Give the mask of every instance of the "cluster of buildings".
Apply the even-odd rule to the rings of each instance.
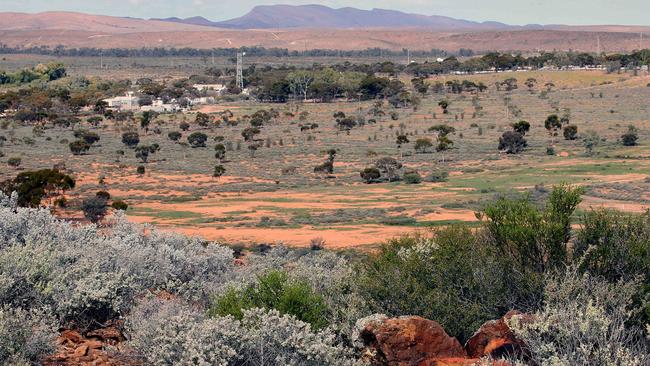
[[[104,99],[110,109],[121,111],[152,111],[160,113],[170,113],[183,111],[187,111],[193,106],[213,104],[217,101],[214,97],[208,96],[192,98],[180,101],[175,99],[166,102],[159,98],[152,101],[151,104],[141,105],[141,98],[137,96],[134,92],[127,92],[125,95]],[[226,85],[218,84],[196,84],[192,86],[200,92],[205,92],[209,91],[221,94],[225,93],[227,89]]]

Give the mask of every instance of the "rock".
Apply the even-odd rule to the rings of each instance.
[[[103,343],[101,341],[93,340],[88,340],[83,344],[86,345],[88,348],[93,349],[100,349],[103,347]]]
[[[87,335],[87,337],[92,338],[97,338],[103,341],[113,340],[116,341],[123,341],[124,338],[121,332],[118,328],[114,326],[110,326],[110,327],[98,329],[90,332]]]
[[[74,354],[75,357],[82,357],[86,355],[88,351],[89,347],[87,346],[89,345],[83,344],[81,345],[75,349]]]
[[[514,317],[521,317],[525,320],[531,317],[516,311],[510,311],[501,319],[485,322],[479,329],[466,343],[465,348],[469,357],[478,358],[489,356],[497,358],[503,355],[523,352],[524,347],[524,343],[516,337],[506,322]]]
[[[63,330],[60,334],[60,339],[69,341],[76,344],[80,343],[84,340],[82,336],[79,332],[71,330]]]
[[[367,359],[374,365],[403,366],[423,366],[436,365],[436,360],[450,358],[466,358],[466,352],[456,338],[450,337],[437,322],[418,317],[403,317],[390,319],[383,317],[378,317],[366,323],[359,335],[366,349],[365,354]]]

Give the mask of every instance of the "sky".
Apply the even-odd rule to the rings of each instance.
[[[312,0],[0,0],[0,11],[37,12],[58,10],[117,16],[126,16],[142,18],[187,17],[200,15],[214,21],[225,20],[243,15],[256,5],[289,4],[295,5],[316,3],[336,8],[350,6],[363,9],[382,8],[429,15],[441,15],[476,21],[498,21],[514,25],[531,24],[562,24],[579,25],[602,24],[639,25],[650,25],[650,0],[457,0],[328,0],[324,1]]]

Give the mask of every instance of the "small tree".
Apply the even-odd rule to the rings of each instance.
[[[168,138],[170,141],[177,142],[181,139],[182,135],[181,132],[176,131],[172,131],[168,133]]]
[[[576,140],[578,136],[578,127],[575,125],[569,125],[564,128],[563,134],[566,141],[567,140]]]
[[[515,154],[519,153],[524,150],[527,146],[527,142],[521,133],[513,131],[507,131],[500,137],[498,149],[503,152],[510,154]]]
[[[259,128],[254,127],[250,127],[245,129],[244,129],[241,134],[245,141],[250,141],[254,140],[255,136],[259,134],[260,132]]]
[[[190,146],[193,148],[205,147],[208,137],[206,134],[199,132],[194,132],[188,136],[187,140]]]
[[[389,181],[395,181],[400,179],[399,172],[403,165],[395,159],[391,157],[385,157],[380,159],[375,163],[375,167],[381,171]]]
[[[635,126],[631,125],[630,125],[627,132],[621,136],[621,140],[624,146],[635,146],[637,145],[638,135],[638,130]]]
[[[140,140],[139,136],[137,132],[126,132],[122,134],[122,143],[126,145],[126,146],[130,148],[134,148],[139,144]]]
[[[202,127],[207,127],[209,124],[211,120],[210,115],[206,114],[207,113],[198,112],[195,119],[196,124],[197,124]]]
[[[144,111],[140,117],[140,124],[141,128],[147,131],[151,122],[157,115],[157,113],[153,111]]]
[[[69,148],[73,155],[81,155],[88,151],[90,148],[90,144],[83,140],[79,140],[72,142],[69,144]]]
[[[99,141],[100,141],[100,137],[97,133],[85,131],[84,131],[78,136],[76,137],[83,139],[87,144],[91,145]]]
[[[593,155],[594,151],[594,149],[600,142],[600,138],[598,134],[594,131],[587,131],[587,132],[583,138],[583,145],[585,148],[585,153],[588,155]]]
[[[315,167],[314,170],[315,173],[320,173],[333,174],[334,170],[334,168],[333,164],[337,153],[335,149],[329,149],[328,151],[327,149],[328,157],[328,158],[326,162],[320,165]]]
[[[107,204],[107,200],[101,197],[96,196],[88,199],[84,200],[81,207],[85,217],[93,223],[97,223],[103,219],[107,212],[108,205]]]
[[[414,148],[417,153],[426,153],[430,152],[430,149],[432,149],[434,145],[431,139],[427,138],[421,138],[416,140]]]
[[[225,174],[226,170],[222,165],[216,165],[214,168],[213,177],[218,178],[219,178]]]
[[[522,136],[529,132],[530,128],[530,123],[524,120],[520,121],[512,124],[513,130],[516,132],[520,133]]]
[[[222,143],[215,145],[215,158],[220,161],[221,161],[225,159],[226,152],[226,148]]]
[[[361,178],[367,183],[369,184],[375,182],[377,182],[381,176],[381,172],[375,167],[368,167],[361,171],[360,174]]]
[[[531,93],[535,92],[534,91],[534,89],[537,84],[537,80],[534,78],[529,78],[525,81],[524,85],[525,84]]]
[[[548,132],[550,137],[552,138],[558,134],[558,129],[559,131],[562,127],[562,123],[560,119],[557,115],[554,114],[549,116],[546,118],[544,125]]]
[[[448,108],[450,104],[447,100],[443,100],[439,102],[438,105],[442,110],[444,115],[449,113]]]

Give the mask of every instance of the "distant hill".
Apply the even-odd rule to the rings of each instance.
[[[198,25],[209,25],[220,28],[241,29],[309,28],[332,28],[336,29],[349,28],[384,28],[411,27],[426,28],[432,30],[460,30],[506,29],[511,27],[505,24],[496,22],[486,22],[482,23],[441,16],[431,16],[416,14],[411,14],[398,11],[381,9],[363,10],[349,7],[336,9],[320,5],[304,5],[300,6],[286,5],[255,6],[248,14],[241,17],[221,22],[210,22],[203,18],[194,18],[182,19],[174,18],[162,20]]]
[[[0,30],[23,31],[46,30],[58,30],[81,31],[115,34],[120,33],[175,31],[188,31],[205,29],[191,24],[185,24],[182,22],[173,23],[169,21],[164,21],[146,20],[134,18],[105,16],[71,12],[44,12],[35,14],[27,13],[4,12],[0,14]]]
[[[199,16],[187,18],[181,18],[175,17],[156,19],[158,18],[150,19],[153,21],[159,21],[177,23],[193,25],[204,26],[209,26],[213,27],[217,24],[203,17]]]

